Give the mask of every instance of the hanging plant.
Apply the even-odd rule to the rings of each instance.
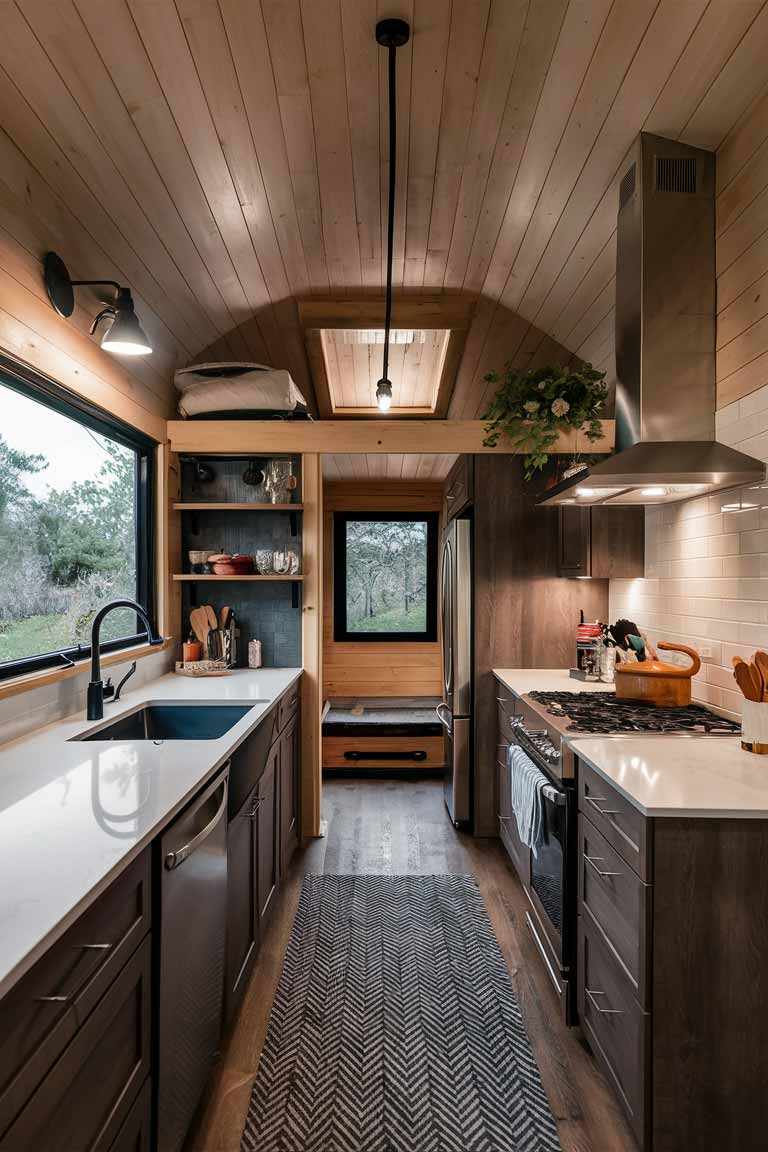
[[[596,370],[589,363],[578,366],[553,366],[517,372],[508,365],[502,376],[493,371],[484,377],[487,383],[501,384],[482,418],[488,421],[485,431],[484,445],[494,447],[502,434],[506,435],[515,447],[525,452],[525,476],[528,481],[535,472],[543,469],[549,460],[550,451],[562,432],[580,429],[591,442],[602,438],[601,421],[608,389],[604,382],[605,374]]]

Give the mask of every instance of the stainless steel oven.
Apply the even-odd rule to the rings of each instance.
[[[574,779],[562,780],[554,769],[554,761],[559,758],[545,733],[529,728],[523,716],[516,716],[512,722],[511,739],[548,780],[541,790],[543,806],[542,833],[535,852],[530,849],[530,881],[525,890],[530,904],[526,917],[528,927],[564,1006],[564,1015],[568,1023],[575,1023],[576,895],[575,891],[577,818],[577,799]]]

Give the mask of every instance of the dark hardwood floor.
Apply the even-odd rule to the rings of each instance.
[[[441,783],[430,780],[410,783],[370,780],[326,781],[323,792],[323,835],[297,854],[284,887],[281,902],[259,956],[242,1008],[186,1152],[237,1152],[271,1006],[305,873],[470,873],[476,876],[512,978],[546,1091],[558,1123],[563,1152],[635,1152],[635,1143],[611,1094],[576,1030],[567,1030],[560,1020],[555,998],[524,922],[525,897],[498,841],[478,840],[454,832],[443,807]]]

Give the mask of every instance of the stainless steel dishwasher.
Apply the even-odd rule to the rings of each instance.
[[[160,990],[158,1011],[157,1152],[177,1152],[181,1148],[218,1051],[222,1026],[227,894],[227,828],[228,764],[177,818],[161,837],[161,872]]]

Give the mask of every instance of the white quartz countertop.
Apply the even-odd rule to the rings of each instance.
[[[515,695],[521,697],[533,691],[560,692],[605,692],[614,690],[614,685],[595,681],[584,681],[570,677],[567,670],[559,669],[493,669],[493,673],[499,681]]]
[[[224,677],[192,678],[169,674],[125,694],[117,706],[105,703],[105,721],[111,721],[145,703],[174,701],[254,705],[221,739],[181,741],[107,741],[71,742],[73,737],[103,722],[87,722],[83,712],[48,726],[33,734],[0,746],[0,998],[216,772],[280,696],[302,674],[299,668],[241,670]]]
[[[613,785],[643,814],[651,817],[768,818],[768,757],[742,751],[739,736],[705,737],[623,736],[570,738],[568,742],[577,754]]]

